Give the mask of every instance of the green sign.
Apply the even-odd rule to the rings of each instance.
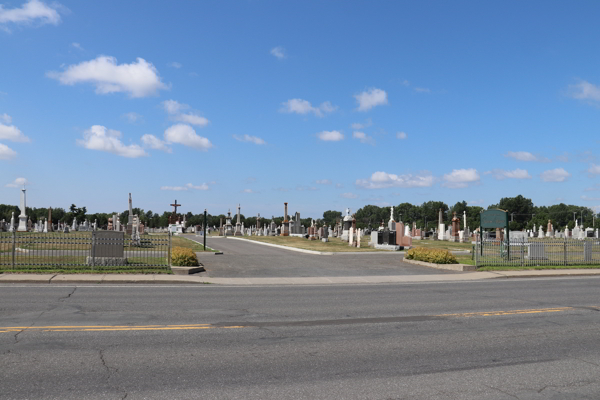
[[[508,228],[508,212],[498,209],[493,209],[491,210],[487,210],[482,212],[480,216],[480,224],[481,228]]]

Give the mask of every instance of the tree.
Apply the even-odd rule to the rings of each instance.
[[[501,198],[500,202],[496,205],[490,205],[487,209],[492,209],[496,208],[504,210],[509,213],[509,221],[513,221],[517,223],[512,225],[517,230],[521,230],[526,228],[531,220],[534,213],[536,214],[532,200],[526,198],[521,195],[514,197]]]
[[[335,225],[337,219],[341,219],[342,215],[342,211],[338,211],[328,210],[323,213],[323,218],[324,224],[328,226],[332,226]]]

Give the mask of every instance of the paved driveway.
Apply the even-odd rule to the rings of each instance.
[[[314,255],[258,244],[248,241],[220,238],[207,238],[207,246],[223,251],[223,255],[200,255],[199,259],[207,271],[201,274],[210,277],[278,277],[363,276],[416,275],[453,273],[457,272],[423,267],[402,262],[403,256],[397,253],[361,253],[330,255]],[[202,244],[203,238],[194,236],[185,236]]]

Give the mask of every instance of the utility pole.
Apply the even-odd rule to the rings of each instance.
[[[511,222],[514,222],[514,213],[515,212],[511,213]]]

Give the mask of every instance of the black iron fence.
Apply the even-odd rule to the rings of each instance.
[[[592,238],[580,240],[576,239],[552,238],[528,238],[526,239],[510,239],[510,242],[503,240],[478,240],[475,249],[475,259],[477,267],[484,266],[559,266],[600,264],[600,239]]]
[[[67,272],[72,271],[108,272],[112,271],[159,272],[166,272],[170,270],[171,238],[169,234],[155,235],[143,235],[133,238],[121,232],[102,231],[64,233],[60,232],[44,233],[22,232],[0,232],[0,271],[15,271],[38,272],[62,270]]]

